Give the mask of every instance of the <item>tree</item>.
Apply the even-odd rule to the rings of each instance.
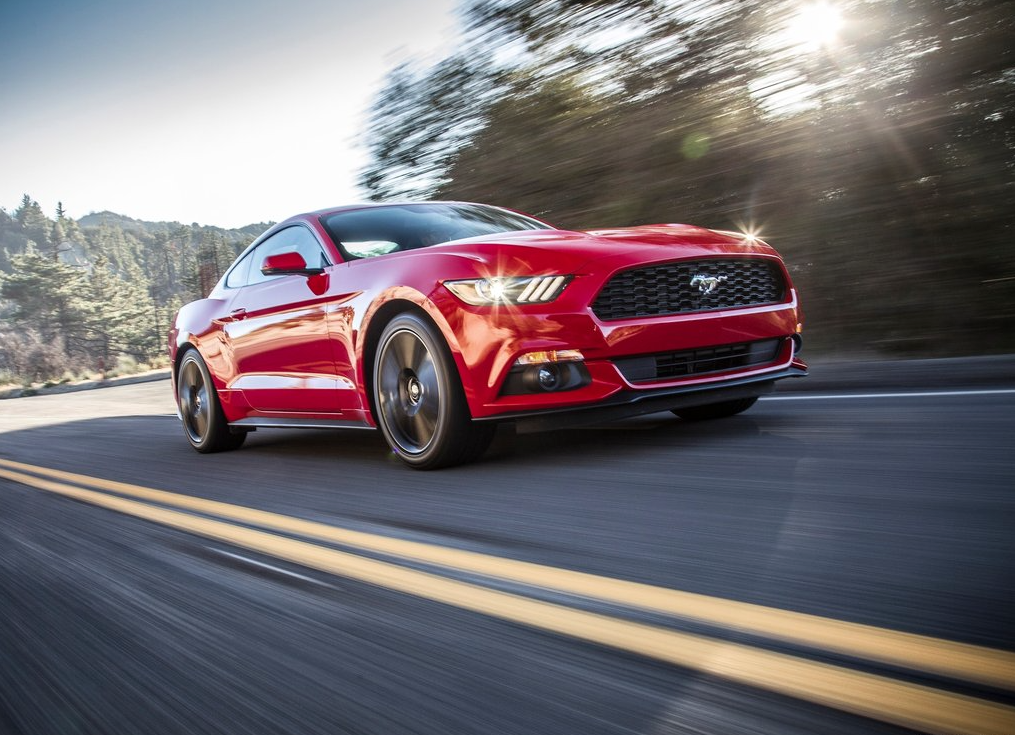
[[[222,235],[208,230],[202,232],[196,254],[196,265],[191,272],[190,276],[186,279],[191,291],[196,294],[195,298],[202,298],[207,296],[235,258],[236,253],[227,243]]]
[[[46,342],[63,341],[70,356],[86,359],[88,354],[81,294],[84,286],[84,274],[79,270],[43,255],[31,247],[26,252],[11,258],[12,272],[0,279],[0,297],[9,300],[13,306],[10,319],[15,325],[35,331]]]
[[[12,372],[26,380],[59,378],[65,370],[114,369],[122,356],[143,363],[162,353],[170,316],[184,303],[204,295],[233,260],[238,250],[269,225],[260,224],[237,230],[172,223],[143,222],[109,212],[74,220],[58,204],[56,220],[47,220],[37,202],[26,195],[13,215],[0,210],[0,371]]]
[[[372,160],[360,176],[361,183],[374,199],[410,198],[431,195],[443,181],[451,158],[481,125],[483,112],[496,93],[498,78],[480,58],[452,56],[426,71],[409,64],[401,65],[392,71],[372,110],[367,143]]]
[[[29,196],[25,193],[20,207],[14,213],[23,233],[30,241],[34,242],[37,248],[48,255],[52,260],[57,260],[59,256],[57,249],[52,246],[52,224],[46,217],[37,201],[31,200]]]
[[[798,2],[662,0],[477,0],[467,6],[468,40],[453,57],[459,78],[483,80],[483,93],[456,102],[448,127],[433,100],[451,91],[439,69],[396,69],[375,105],[372,158],[363,180],[374,196],[434,196],[489,201],[529,211],[570,227],[687,221],[721,229],[758,228],[785,254],[804,297],[810,348],[949,354],[1015,349],[1015,253],[1009,244],[1015,227],[1015,45],[1015,18],[1008,3],[991,0],[842,0],[837,4],[847,22],[822,45],[788,32],[801,8]],[[508,50],[490,60],[489,48]]]
[[[117,276],[105,256],[100,255],[95,261],[86,287],[83,305],[84,325],[92,364],[104,371],[115,366],[118,355],[126,354],[138,361],[148,359],[159,349],[157,336],[152,329],[152,317],[155,307],[150,295],[147,280],[136,268],[132,268],[128,278],[123,280]]]

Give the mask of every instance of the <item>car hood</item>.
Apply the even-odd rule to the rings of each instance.
[[[459,240],[413,252],[442,252],[472,259],[499,270],[510,262],[512,269],[520,267],[533,272],[552,270],[559,272],[576,273],[589,268],[593,262],[608,259],[619,267],[629,263],[662,262],[676,259],[741,254],[776,255],[775,251],[764,242],[735,233],[722,232],[687,225],[668,224],[583,231],[555,230],[518,231]]]

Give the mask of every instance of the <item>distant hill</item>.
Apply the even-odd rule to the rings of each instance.
[[[116,227],[125,231],[142,232],[154,235],[174,232],[185,226],[195,231],[219,234],[235,234],[251,240],[263,233],[272,223],[253,223],[240,228],[231,229],[194,223],[187,225],[177,222],[168,222],[164,221],[154,222],[135,219],[128,216],[109,211],[90,213],[77,220],[80,227],[85,228],[98,227],[104,225]]]
[[[34,252],[90,274],[97,262],[120,279],[143,285],[158,306],[180,303],[205,295],[240,251],[272,225],[264,222],[231,229],[208,225],[145,221],[111,211],[94,212],[75,220],[58,211],[55,218],[46,215],[38,203],[26,195],[19,207],[11,213],[0,207],[0,277],[12,271],[14,260],[27,253]],[[0,314],[5,307],[0,299]]]

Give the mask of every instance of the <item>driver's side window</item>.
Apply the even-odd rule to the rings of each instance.
[[[248,285],[264,282],[281,276],[266,276],[260,272],[264,259],[271,255],[287,252],[298,252],[304,259],[308,267],[312,268],[327,267],[330,263],[321,246],[310,232],[304,226],[294,225],[276,233],[260,244],[253,253],[252,261],[247,278]]]

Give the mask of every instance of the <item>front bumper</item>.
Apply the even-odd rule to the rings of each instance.
[[[630,403],[635,404],[657,397],[690,394],[737,384],[759,383],[806,373],[806,366],[795,357],[794,340],[800,319],[794,296],[791,302],[762,308],[603,323],[586,309],[560,313],[465,313],[453,328],[459,347],[457,357],[471,414],[476,419],[516,419],[524,415],[542,415]],[[588,377],[579,387],[557,391],[520,393],[507,378],[520,355],[543,350],[579,350],[584,358],[582,366]],[[682,373],[679,367],[656,375],[650,367],[654,358],[677,358],[683,353],[697,354],[712,351],[719,356],[726,347],[739,347],[752,354],[754,344],[776,345],[760,362],[753,354],[739,366]]]
[[[789,367],[781,370],[705,384],[675,386],[638,390],[622,390],[595,404],[568,406],[532,411],[495,415],[478,421],[512,421],[519,432],[543,431],[585,424],[604,422],[662,411],[710,404],[765,395],[773,391],[777,380],[808,375],[806,366],[797,359]]]

